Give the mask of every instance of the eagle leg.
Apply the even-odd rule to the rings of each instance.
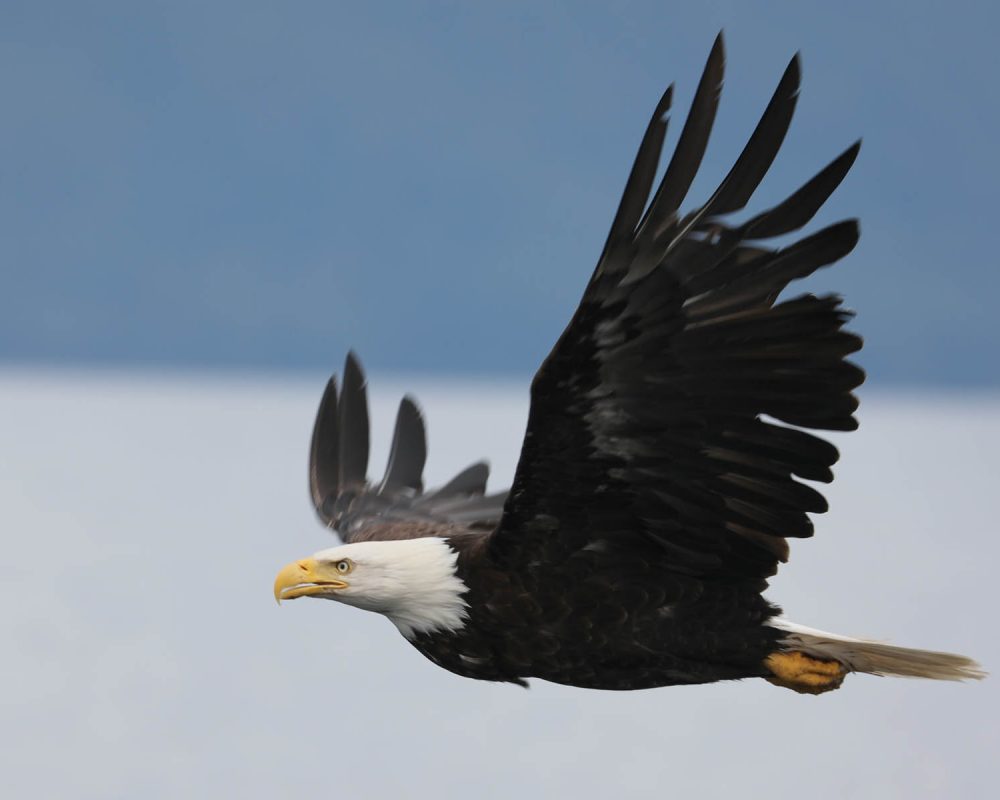
[[[768,656],[764,663],[771,674],[765,678],[770,682],[800,693],[819,694],[839,688],[848,670],[843,664],[835,660],[824,660],[811,657],[798,651],[776,652]]]

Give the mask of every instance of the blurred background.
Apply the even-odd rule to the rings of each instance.
[[[527,382],[571,315],[602,245],[648,115],[667,82],[678,83],[667,147],[672,147],[715,34],[725,28],[728,71],[714,134],[688,204],[705,199],[737,157],[792,54],[803,51],[803,92],[784,149],[750,206],[751,213],[783,198],[859,136],[865,141],[854,169],[811,227],[860,216],[863,240],[851,256],[803,288],[843,292],[867,343],[857,359],[868,371],[858,433],[835,439],[844,456],[815,540],[799,544],[769,595],[805,625],[970,653],[991,668],[1000,658],[993,616],[997,533],[993,512],[1000,430],[996,247],[1000,56],[993,40],[1000,13],[986,3],[651,2],[85,3],[6,0],[0,10],[0,271],[0,506],[3,516],[0,694],[0,768],[11,791],[43,797],[336,794],[363,797],[563,796],[578,793],[800,796],[989,797],[1000,737],[994,681],[967,687],[857,677],[826,698],[799,697],[758,682],[618,695],[536,684],[529,691],[462,680],[427,663],[383,620],[324,602],[274,607],[269,584],[281,564],[331,544],[306,503],[304,462],[313,413],[326,378],[352,346],[367,364],[373,392],[373,473],[381,470],[398,394],[415,390],[430,422],[429,484],[486,455],[500,490],[513,475],[527,408]]]

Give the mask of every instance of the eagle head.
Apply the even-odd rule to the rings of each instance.
[[[327,549],[286,565],[279,571],[274,584],[274,596],[278,602],[303,597],[330,599],[387,616],[408,639],[423,633],[462,628],[467,615],[467,605],[463,598],[467,588],[457,573],[458,555],[445,538],[427,537],[415,539],[351,543]]]

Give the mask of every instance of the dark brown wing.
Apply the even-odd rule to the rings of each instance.
[[[807,223],[845,176],[859,151],[856,143],[781,204],[738,225],[724,216],[743,208],[771,164],[787,132],[799,89],[799,60],[793,58],[751,138],[729,174],[705,205],[681,217],[677,211],[699,167],[716,111],[724,64],[721,35],[713,48],[675,152],[652,199],[648,201],[666,128],[671,92],[668,88],[648,127],[602,255],[573,318],[533,380],[528,426],[516,475],[489,552],[505,565],[558,563],[578,548],[633,550],[668,556],[675,572],[706,577],[758,580],[773,573],[788,551],[785,537],[808,537],[814,531],[807,513],[827,510],[823,496],[797,479],[830,482],[837,449],[802,429],[855,429],[853,389],[863,381],[863,372],[844,358],[861,347],[861,339],[841,329],[849,317],[838,297],[805,295],[777,302],[787,284],[849,254],[859,238],[856,221],[833,225],[784,248],[770,248],[763,240],[792,232]]]
[[[499,520],[506,494],[485,495],[489,468],[484,462],[471,465],[437,491],[424,494],[422,476],[427,453],[424,423],[414,399],[406,395],[400,403],[385,476],[377,486],[368,483],[369,423],[365,377],[355,354],[349,353],[345,364],[343,389],[338,392],[336,378],[330,379],[320,404],[313,432],[309,464],[310,495],[321,521],[337,530],[345,542],[376,539],[392,539],[451,534],[468,530],[491,531]]]

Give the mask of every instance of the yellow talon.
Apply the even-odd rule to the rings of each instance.
[[[772,674],[766,678],[771,683],[802,693],[819,694],[839,688],[848,670],[843,664],[835,660],[823,660],[810,657],[798,651],[772,653],[764,662],[766,667]]]

